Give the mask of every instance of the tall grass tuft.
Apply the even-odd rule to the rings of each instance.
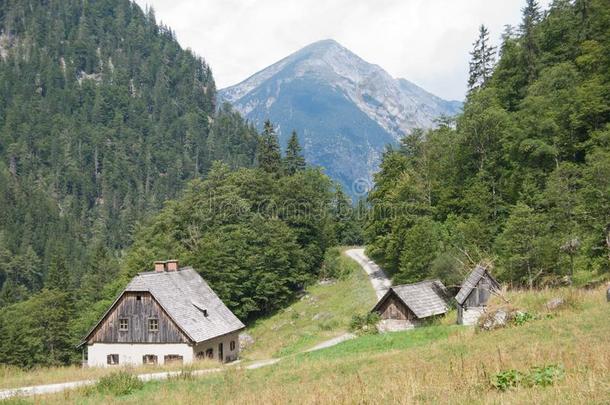
[[[119,371],[103,377],[99,380],[95,386],[96,391],[102,394],[109,394],[115,396],[119,396],[128,395],[143,388],[144,384],[137,376],[125,371]]]

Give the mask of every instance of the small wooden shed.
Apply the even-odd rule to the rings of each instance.
[[[460,290],[455,298],[458,305],[458,310],[457,323],[464,325],[472,325],[476,323],[481,315],[484,313],[492,293],[500,290],[500,285],[494,277],[490,273],[487,267],[478,264],[473,271],[468,276],[463,283]]]
[[[449,311],[449,296],[445,287],[440,280],[426,280],[418,283],[394,286],[390,288],[386,294],[382,297],[372,310],[372,312],[377,312],[381,318],[379,329],[383,331],[403,330],[413,328],[421,324],[422,320],[426,318],[442,315]]]

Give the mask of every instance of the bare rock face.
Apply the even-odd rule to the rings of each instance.
[[[546,303],[546,308],[551,311],[555,310],[565,305],[565,299],[564,299],[560,297],[557,297],[552,299]]]
[[[510,319],[510,315],[508,311],[503,309],[497,309],[487,314],[479,320],[479,325],[481,329],[486,331],[498,329],[506,326]]]
[[[444,100],[406,80],[395,78],[378,66],[367,62],[333,40],[323,40],[309,45],[251,76],[242,82],[218,92],[219,105],[226,100],[255,126],[262,128],[263,122],[268,119],[278,126],[277,131],[281,143],[285,145],[293,129],[298,132],[307,163],[325,168],[325,173],[342,184],[345,191],[357,198],[369,190],[387,144],[397,144],[403,136],[412,132],[413,128],[432,128],[437,126],[436,119],[441,116],[453,116],[461,110],[462,102]]]
[[[243,332],[239,334],[239,340],[240,350],[242,350],[249,346],[251,346],[255,341],[253,337],[249,334],[245,332]]]

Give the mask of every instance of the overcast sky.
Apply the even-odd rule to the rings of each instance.
[[[311,42],[328,38],[334,39],[367,61],[379,65],[395,77],[405,78],[446,99],[463,99],[468,71],[469,52],[477,36],[478,26],[482,23],[489,27],[493,43],[497,43],[505,24],[518,25],[520,18],[520,10],[526,0],[199,0],[135,0],[142,8],[149,4],[154,8],[157,18],[175,31],[181,45],[204,57],[211,66],[218,89],[235,84]],[[540,0],[541,5],[545,7],[551,0]]]

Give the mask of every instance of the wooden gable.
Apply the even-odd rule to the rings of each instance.
[[[127,291],[121,296],[88,337],[87,344],[98,343],[185,343],[190,341],[186,335],[182,332],[149,292],[135,292]],[[157,330],[150,330],[149,320],[156,320]],[[120,330],[121,322],[125,323],[126,319],[127,331]]]
[[[415,315],[393,291],[390,291],[383,300],[383,301],[376,305],[375,311],[380,314],[381,319],[388,319],[409,320],[418,319]]]
[[[486,271],[476,284],[466,299],[463,306],[467,308],[470,307],[475,307],[486,306],[488,302],[491,297],[491,292],[494,290],[499,289],[499,285],[497,281]]]

